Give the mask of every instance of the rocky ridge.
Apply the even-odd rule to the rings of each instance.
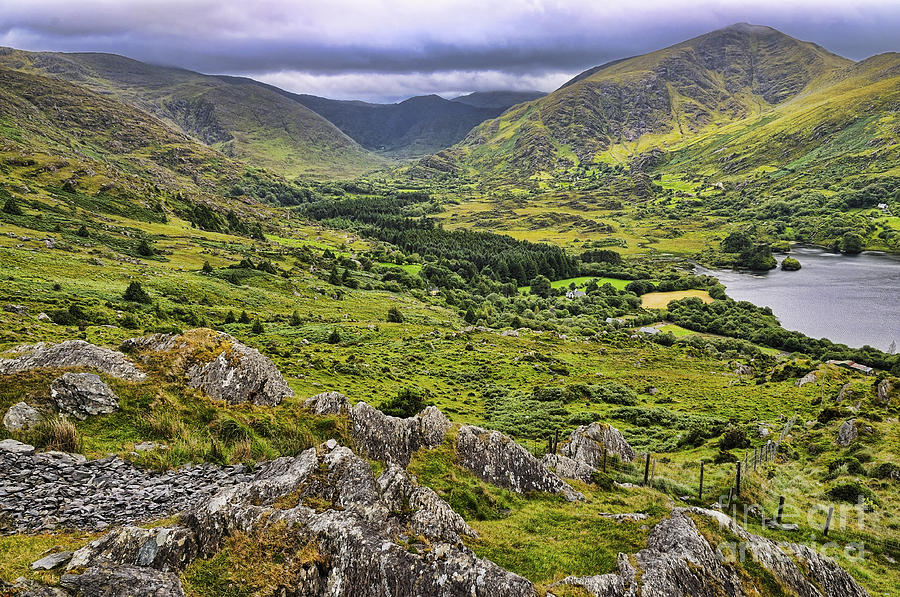
[[[56,344],[41,343],[21,346],[7,352],[8,358],[0,358],[0,375],[7,375],[42,368],[75,368],[96,370],[114,377],[130,381],[143,381],[147,375],[138,369],[126,356],[119,352],[94,345],[82,340],[70,340]]]

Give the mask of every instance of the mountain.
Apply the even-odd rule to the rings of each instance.
[[[396,157],[413,157],[435,152],[461,141],[471,129],[484,121],[499,115],[514,104],[533,99],[538,92],[499,92],[476,93],[449,101],[437,95],[417,96],[395,104],[377,104],[358,101],[340,101],[310,95],[283,93],[324,117],[365,148]]]
[[[228,155],[287,176],[342,177],[354,176],[384,165],[383,159],[365,150],[323,117],[281,94],[246,79],[209,76],[182,69],[151,65],[113,54],[28,52],[4,48],[0,50],[0,66],[68,81],[115,98],[158,117],[173,127]]]
[[[506,109],[514,105],[539,99],[547,94],[539,91],[482,91],[456,97],[450,101],[457,102],[477,107]]]
[[[422,168],[444,171],[458,169],[475,174],[495,173],[510,179],[542,172],[562,174],[598,163],[626,165],[648,150],[680,151],[685,169],[721,161],[723,129],[735,134],[743,131],[744,140],[729,146],[729,161],[740,160],[744,151],[757,151],[742,144],[752,139],[768,156],[746,161],[747,167],[765,162],[787,163],[815,138],[819,145],[840,135],[842,128],[862,119],[887,117],[897,96],[896,55],[883,56],[870,65],[853,63],[812,43],[800,41],[769,27],[738,24],[641,56],[615,61],[587,70],[545,97],[516,107],[476,128],[457,146],[421,162]],[[872,134],[882,135],[884,127],[873,127]],[[732,174],[742,168],[732,166]]]

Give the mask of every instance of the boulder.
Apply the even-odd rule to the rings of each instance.
[[[93,369],[114,377],[131,381],[142,381],[147,376],[121,353],[113,350],[96,346],[82,340],[71,340],[56,344],[37,343],[39,344],[21,346],[9,352],[10,358],[0,358],[0,376],[41,368],[70,368]]]
[[[13,454],[28,455],[33,454],[35,450],[33,446],[10,439],[3,440],[0,440],[0,452],[5,452]]]
[[[597,597],[634,597],[638,595],[666,596],[673,595],[748,597],[765,593],[764,587],[754,586],[753,577],[743,576],[727,559],[743,546],[748,551],[747,557],[763,568],[786,593],[811,597],[868,597],[867,592],[846,572],[831,559],[804,545],[777,542],[747,532],[725,513],[697,508],[675,508],[671,515],[652,528],[646,548],[630,556],[619,553],[617,572],[595,576],[565,578],[556,585],[570,585],[578,587]],[[694,517],[706,517],[733,536],[741,545],[711,545],[695,524]]]
[[[562,446],[562,453],[570,458],[583,462],[594,468],[598,468],[602,465],[604,449],[608,455],[615,455],[623,462],[631,462],[635,457],[635,452],[618,430],[612,426],[600,423],[593,423],[589,425],[578,427],[570,436],[568,443]]]
[[[52,322],[52,320],[50,316],[46,313],[42,312],[37,315],[37,319],[43,323],[47,323]]]
[[[86,568],[107,563],[122,564],[153,568],[164,571],[181,569],[196,557],[197,549],[193,533],[183,527],[165,527],[146,529],[133,526],[126,526],[109,533],[91,542],[74,553],[68,563],[67,570]]]
[[[798,380],[795,384],[796,387],[802,387],[810,383],[814,383],[818,381],[817,371],[811,371]]]
[[[836,398],[836,401],[839,405],[846,397],[851,385],[850,383],[845,383],[841,388]]]
[[[548,467],[561,477],[567,479],[573,479],[588,483],[592,481],[592,477],[596,469],[582,461],[576,460],[560,454],[547,454],[541,458],[541,463]]]
[[[859,433],[855,418],[845,421],[839,428],[836,440],[837,444],[842,447],[847,447],[858,437]]]
[[[325,392],[309,398],[304,403],[304,407],[309,410],[318,415],[348,415],[350,411],[350,403],[347,397],[337,392],[332,391],[330,392]]]
[[[50,387],[51,397],[60,413],[71,415],[80,420],[84,420],[90,416],[112,413],[118,409],[118,398],[112,390],[96,374],[88,373],[66,373],[53,381]]]
[[[31,564],[31,570],[51,570],[63,565],[71,559],[73,552],[69,551],[62,551],[48,555],[36,561]]]
[[[887,405],[890,400],[890,396],[893,389],[893,385],[889,379],[886,378],[879,382],[876,388],[876,394],[879,405]]]
[[[38,411],[24,402],[19,402],[9,408],[1,421],[5,429],[12,432],[19,432],[27,430],[35,426],[40,422],[42,417]]]
[[[6,304],[3,308],[4,311],[18,315],[23,316],[28,316],[28,310],[25,306],[12,304]]]
[[[421,447],[435,447],[440,444],[452,424],[435,406],[429,406],[414,417],[400,418],[386,415],[364,402],[359,402],[350,410],[351,434],[358,450],[372,458],[398,464],[404,467],[408,465],[413,453]]]
[[[60,579],[61,586],[74,592],[77,597],[184,597],[184,591],[176,574],[153,569],[127,565],[104,564],[91,567],[80,574],[65,574]]]
[[[257,350],[246,346],[227,334],[204,328],[197,328],[180,335],[160,334],[127,340],[122,345],[124,351],[140,353],[145,361],[157,360],[164,363],[169,372],[185,376],[190,387],[200,389],[212,398],[234,404],[248,402],[259,405],[278,405],[284,397],[293,396],[293,392],[273,362]]]
[[[484,481],[521,493],[533,491],[539,491],[560,494],[570,501],[584,500],[584,496],[566,483],[526,449],[498,431],[490,431],[474,426],[464,426],[459,429],[456,448],[459,463]]]

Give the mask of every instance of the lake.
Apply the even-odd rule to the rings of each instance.
[[[799,331],[813,338],[825,338],[854,347],[868,345],[887,351],[892,341],[900,345],[900,257],[869,251],[858,255],[843,255],[809,247],[794,247],[789,255],[801,262],[802,269],[794,272],[783,271],[779,268],[763,273],[746,273],[729,270],[707,270],[699,266],[696,273],[716,276],[727,289],[727,294],[736,300],[745,300],[760,306],[769,306],[786,329]],[[779,263],[785,256],[777,255]]]

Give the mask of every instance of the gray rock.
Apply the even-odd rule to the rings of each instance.
[[[42,312],[37,315],[37,319],[42,322],[47,323],[52,321],[51,317],[47,314],[44,312]]]
[[[12,304],[6,304],[3,308],[4,311],[12,313],[23,316],[28,316],[28,310],[25,306]]]
[[[23,402],[19,402],[8,409],[2,420],[4,428],[12,432],[19,432],[24,431],[37,425],[41,420],[41,415],[36,409]]]
[[[33,446],[10,439],[3,440],[0,440],[0,452],[3,452],[15,454],[29,455],[34,453],[35,449]]]
[[[168,357],[173,373],[185,375],[189,387],[200,389],[212,398],[234,404],[248,402],[259,405],[277,405],[284,398],[294,394],[273,362],[257,350],[246,346],[227,334],[204,328],[197,328],[180,335],[160,334],[127,340],[123,344],[123,350],[141,352],[149,359],[150,354]]]
[[[51,398],[60,412],[71,415],[78,419],[83,420],[91,416],[112,413],[118,409],[118,398],[115,394],[96,374],[88,373],[66,373],[53,381],[50,387]]]
[[[797,381],[795,384],[796,387],[802,387],[810,383],[814,383],[818,381],[817,371],[811,371]]]
[[[52,570],[68,562],[72,558],[73,552],[69,551],[63,551],[48,555],[32,563],[30,568],[33,570]]]
[[[635,456],[634,450],[617,429],[609,425],[598,423],[593,423],[586,426],[580,426],[570,435],[569,442],[561,447],[563,455],[585,463],[594,468],[599,468],[602,464],[604,448],[609,456],[614,455],[624,462],[631,462]]]
[[[725,514],[711,510],[676,508],[669,517],[654,527],[648,539],[647,547],[629,558],[626,554],[618,554],[618,572],[597,576],[565,578],[557,584],[578,586],[599,597],[635,597],[639,595],[651,597],[678,596],[711,597],[715,596],[746,597],[759,594],[755,588],[747,592],[740,573],[726,558],[730,551],[733,556],[740,546],[713,546],[701,534],[691,516],[709,517],[734,536],[746,547],[748,558],[754,558],[788,593],[806,597],[868,597],[867,592],[845,571],[832,560],[803,545],[776,542],[747,532]]]
[[[885,378],[877,385],[876,392],[878,403],[882,405],[887,405],[890,401],[890,396],[893,389],[893,385],[889,379]]]
[[[309,398],[304,403],[304,407],[309,410],[318,415],[348,415],[351,407],[348,398],[341,393],[333,392],[325,392]]]
[[[408,465],[413,452],[423,447],[435,447],[441,443],[450,426],[450,422],[436,407],[430,406],[414,417],[402,418],[389,416],[363,402],[359,402],[351,410],[350,415],[352,436],[358,450],[372,458],[398,464],[404,467]]]
[[[71,368],[94,369],[112,376],[131,381],[142,381],[147,376],[120,352],[96,346],[82,340],[71,340],[56,344],[37,343],[39,344],[21,346],[9,352],[11,358],[0,358],[0,376],[40,368]]]
[[[840,447],[848,447],[852,442],[858,438],[859,432],[855,418],[846,421],[841,425],[838,431],[836,442]]]
[[[73,553],[66,570],[91,567],[104,563],[123,564],[145,567],[150,567],[160,570],[180,570],[196,556],[198,550],[193,533],[183,527],[164,527],[147,529],[131,526],[127,526],[109,533]]]
[[[591,482],[593,474],[597,469],[581,461],[575,460],[566,456],[558,454],[547,454],[541,458],[541,463],[548,467],[561,477],[567,479],[573,479],[585,482]]]
[[[165,450],[165,449],[169,448],[164,444],[156,442],[146,441],[135,444],[134,449],[135,452],[142,452],[153,451],[159,449]]]
[[[184,597],[183,589],[176,574],[152,569],[126,565],[103,564],[89,568],[80,574],[66,574],[61,577],[60,584],[65,588],[73,591],[79,597]]]
[[[649,518],[647,514],[641,513],[620,513],[616,514],[610,513],[599,513],[598,516],[612,520],[616,522],[636,522],[645,520]]]
[[[836,398],[836,403],[841,403],[846,397],[851,385],[850,383],[845,383],[841,388]]]
[[[570,501],[584,500],[584,496],[575,490],[536,458],[525,448],[498,431],[490,431],[474,426],[464,426],[459,429],[456,449],[460,464],[473,472],[484,481],[522,493],[532,491],[539,491],[560,494]]]

